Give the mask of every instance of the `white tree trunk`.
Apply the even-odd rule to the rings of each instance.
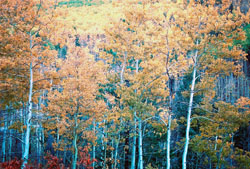
[[[139,137],[139,169],[143,169],[143,156],[142,141],[142,121],[143,120],[139,119],[138,129]]]
[[[96,157],[95,156],[95,150],[96,152],[95,148],[96,150],[95,144],[94,142],[93,147],[93,157],[92,157],[94,161]],[[96,129],[95,119],[93,120],[93,124],[94,130],[93,128],[94,132],[94,137],[96,134],[95,127]],[[92,165],[93,167],[93,169],[95,169],[95,160]]]
[[[124,57],[124,59],[121,71],[120,76],[120,83],[123,84],[124,82],[124,74],[126,66],[127,52],[125,52]]]
[[[76,169],[77,159],[78,154],[77,141],[77,135],[78,137],[77,132],[77,125],[78,127],[77,118],[77,112],[74,116],[75,125],[74,132],[74,137],[73,142],[74,152],[73,156],[72,169]]]
[[[29,97],[28,104],[29,104],[27,117],[26,122],[26,128],[24,144],[25,144],[24,147],[24,151],[22,159],[23,159],[22,169],[24,168],[28,161],[29,155],[30,139],[31,124],[32,114],[32,100],[33,84],[33,74],[32,61],[30,64],[30,69],[29,67],[30,73],[30,80],[29,84],[30,82],[29,93]],[[31,42],[31,47],[32,45],[32,40]]]
[[[134,123],[133,138],[132,152],[131,163],[131,169],[135,169],[136,152],[136,133],[137,135],[136,131],[137,127],[136,126],[136,121],[137,123],[136,118],[136,111],[134,111]],[[139,66],[139,61],[140,60],[136,59],[136,74],[138,74]],[[136,93],[136,90],[135,91]]]
[[[8,160],[10,161],[12,157],[11,153],[12,155],[12,129],[10,129],[9,132],[10,136],[9,134],[9,155],[7,156],[9,156]],[[9,125],[10,126],[12,122],[12,120]]]
[[[136,153],[136,110],[134,113],[134,123],[133,138],[132,152],[132,156],[131,159],[132,157],[131,164],[131,169],[135,169],[135,165]]]
[[[59,123],[59,119],[57,115],[57,137],[56,141],[57,145],[56,155],[59,159],[59,141],[60,137],[59,132],[59,125],[58,127]]]
[[[192,79],[191,89],[190,93],[190,97],[188,109],[187,120],[186,135],[184,149],[182,160],[182,169],[186,169],[186,161],[188,150],[189,141],[190,137],[189,139],[190,128],[191,118],[192,108],[194,92],[195,85],[196,79],[196,70],[198,50],[196,50],[195,53],[194,59],[194,63]]]
[[[167,134],[167,155],[166,153],[167,157],[167,163],[166,168],[169,169],[170,169],[171,165],[170,156],[170,152],[171,136],[171,125],[172,115],[171,117],[172,109],[173,98],[174,90],[174,78],[172,77],[170,77],[169,72],[168,74],[169,78],[169,86],[168,86],[170,90],[169,101],[169,112],[168,119]],[[168,72],[168,69],[167,71]]]
[[[114,167],[114,137],[112,137],[111,145],[113,149],[112,148],[111,155],[111,159],[112,163],[111,168],[113,169]]]
[[[72,169],[76,169],[77,160],[78,152],[77,143],[76,145],[77,139],[77,135],[75,132],[74,137],[73,143],[74,151],[73,158]]]
[[[44,138],[44,129],[45,128],[41,127],[41,134],[40,139],[41,137],[40,142],[41,140],[40,146],[40,151],[41,149],[40,153],[41,152],[40,154],[42,158],[44,155],[44,149],[45,151],[44,145],[44,141],[45,143]],[[40,160],[42,159],[40,158],[39,158]]]
[[[37,130],[38,134],[37,138],[38,136],[37,141],[37,159],[38,165],[40,163],[41,151],[41,145],[42,137],[41,139],[42,131],[41,126],[39,126],[38,130],[37,128],[38,132]]]
[[[6,116],[2,116],[4,117],[4,126],[3,131],[4,129],[3,133],[4,131],[3,135],[2,150],[2,162],[5,162],[6,158],[5,159],[6,155],[6,139],[7,125],[7,117]],[[7,108],[6,109],[7,111]]]
[[[170,145],[171,141],[170,143],[171,139],[171,113],[168,117],[168,124],[167,139],[167,169],[170,169],[171,164],[170,161]]]
[[[21,141],[22,139],[21,146],[21,150],[22,148],[21,153],[22,155],[24,152],[24,141],[23,143],[24,139],[24,133],[23,124],[21,127],[22,134],[21,132]],[[24,120],[25,119],[24,116],[25,116],[24,113],[25,115],[24,110],[24,105],[22,110],[20,110],[21,112],[21,123],[24,124],[25,123]]]
[[[104,127],[102,132],[101,141],[102,147],[101,148],[103,155],[103,159],[101,160],[103,160],[102,164],[102,168],[106,168],[106,140],[105,142],[106,134],[106,121],[104,118]]]
[[[37,161],[39,164],[40,160],[40,127],[41,129],[40,124],[38,120],[36,130],[36,147]],[[40,106],[39,106],[41,103],[40,104],[41,100],[40,98],[39,98],[37,106],[37,114],[39,114]]]
[[[117,167],[117,158],[119,145],[120,139],[120,130],[118,134],[118,139],[116,143],[115,152],[115,158],[114,163],[115,161],[114,165],[114,169]],[[121,130],[121,125],[120,128]]]
[[[216,169],[223,168],[220,163],[222,162],[220,162],[221,160],[221,156],[223,149],[224,144],[223,146],[222,144],[222,147],[221,147],[218,155],[217,156],[218,161],[217,162]]]
[[[37,161],[39,161],[39,155],[40,157],[39,152],[39,129],[37,126],[36,131],[36,149]],[[38,122],[37,125],[38,127]]]

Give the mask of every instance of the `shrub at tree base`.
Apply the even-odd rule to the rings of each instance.
[[[17,159],[16,157],[14,160],[9,161],[1,163],[0,164],[0,168],[9,169],[20,169],[22,164],[22,161]]]
[[[58,157],[51,155],[53,154],[48,153],[45,157],[45,160],[47,160],[47,164],[44,166],[43,166],[40,164],[26,164],[26,165],[25,169],[66,169],[66,168],[62,162],[62,159],[59,159]],[[92,164],[98,160],[94,159],[91,159],[89,152],[89,146],[85,146],[84,148],[80,148],[79,153],[79,157],[78,166],[82,166],[86,169],[93,169]],[[23,160],[21,160],[16,158],[14,159],[6,162],[0,163],[0,169],[20,169],[22,165]]]
[[[98,161],[95,159],[91,159],[89,152],[89,146],[85,146],[84,148],[80,149],[79,154],[80,158],[79,159],[78,165],[80,166],[84,166],[84,168],[89,169],[93,169],[92,165],[95,161],[96,162]]]

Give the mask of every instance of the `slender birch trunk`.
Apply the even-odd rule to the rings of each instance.
[[[106,168],[106,164],[107,154],[107,144],[105,140],[104,145],[104,166],[102,167]]]
[[[38,135],[37,142],[37,160],[38,164],[40,164],[41,150],[41,135],[42,129],[41,131],[41,126],[39,126],[39,128],[37,130]]]
[[[232,156],[234,152],[234,143],[233,145],[234,141],[234,133],[232,133],[231,143],[232,143],[230,147],[231,147],[230,158],[230,165],[232,169],[233,167],[233,160]]]
[[[59,119],[57,114],[57,136],[56,140],[57,146],[56,155],[59,159],[59,137],[60,139],[59,133],[59,129],[58,124],[59,126]]]
[[[214,149],[216,152],[217,148],[217,138],[218,138],[216,134],[215,139],[215,145]]]
[[[10,161],[12,157],[11,155],[12,153],[12,131],[14,130],[10,129],[9,130],[9,146],[8,151],[9,149],[8,156],[8,160]],[[8,126],[11,126],[12,124],[12,114],[10,114],[10,121]]]
[[[30,62],[30,69],[29,67],[30,73],[30,80],[29,84],[30,82],[29,92],[29,96],[28,105],[29,103],[28,113],[26,121],[26,127],[25,138],[24,143],[25,141],[24,149],[23,158],[22,156],[23,160],[22,169],[24,169],[26,164],[27,164],[29,156],[30,140],[31,125],[32,113],[32,100],[33,84],[33,73],[32,62]],[[30,45],[32,48],[32,40],[30,40]]]
[[[72,169],[76,169],[77,159],[78,153],[77,142],[76,144],[77,140],[77,135],[75,131],[74,136],[73,144],[74,150],[73,158]]]
[[[167,139],[167,167],[165,168],[170,169],[171,164],[170,161],[170,145],[171,141],[170,143],[171,139],[171,113],[168,117],[168,124]]]
[[[171,125],[172,115],[171,117],[172,109],[173,98],[174,90],[174,78],[170,77],[169,72],[168,74],[169,78],[169,87],[170,91],[169,102],[169,106],[170,114],[168,115],[168,119],[167,134],[167,154],[166,152],[167,159],[167,163],[166,168],[169,169],[170,169],[171,165],[170,156],[170,152],[171,136]],[[168,69],[167,71],[168,72]]]
[[[96,154],[95,150],[96,152],[95,142],[93,145],[93,155],[92,159],[95,160],[96,157],[94,156],[96,156],[95,152]],[[95,127],[96,129],[95,118],[93,121],[93,125],[94,129],[93,127],[94,135],[95,137],[96,133],[95,129],[96,131]],[[95,169],[95,161],[94,161],[92,165],[93,169]]]
[[[133,136],[133,140],[132,151],[132,156],[131,159],[132,157],[131,162],[131,169],[135,169],[135,165],[136,155],[136,127],[137,129],[136,124],[136,110],[134,113],[134,127],[133,134],[134,132]]]
[[[36,148],[37,160],[38,164],[40,160],[40,127],[41,129],[39,121],[37,121],[36,134]],[[39,114],[40,106],[41,99],[39,97],[37,107],[37,114]]]
[[[220,162],[221,164],[220,160],[221,162],[221,156],[223,149],[224,143],[220,149],[218,156],[217,155],[218,161],[216,167],[216,169],[219,169],[220,167]],[[222,166],[221,168],[223,168]]]
[[[24,132],[23,125],[21,127],[22,134],[21,132],[21,141],[22,139],[21,146],[21,150],[22,148],[21,153],[22,155],[24,152],[24,142],[23,144],[24,138]],[[24,104],[23,107],[21,111],[21,120],[22,124],[24,124],[24,121],[25,117],[24,119],[25,113]]]
[[[3,133],[4,131],[3,135],[2,150],[2,162],[5,162],[6,158],[5,159],[6,155],[6,141],[7,127],[7,116],[3,116],[4,118],[4,126],[3,131],[4,129]],[[7,108],[6,109],[7,111]]]
[[[131,169],[135,169],[135,163],[136,157],[135,159],[136,155],[136,127],[137,129],[136,125],[136,121],[137,123],[136,118],[136,111],[134,111],[134,127],[133,134],[134,132],[133,137],[133,141],[132,150],[131,165]],[[139,61],[137,58],[136,63],[136,74],[138,74],[139,66]]]
[[[139,123],[138,126],[139,140],[139,169],[143,169],[143,156],[142,141],[142,121],[140,118],[138,122]]]
[[[102,145],[103,158],[102,161],[103,159],[103,164],[102,168],[106,168],[106,143],[105,139],[106,135],[106,121],[104,118],[104,128],[102,133],[102,137],[101,141]]]
[[[125,52],[124,57],[124,59],[121,71],[120,76],[120,83],[123,84],[124,82],[124,74],[126,66],[127,52]]]
[[[44,155],[44,151],[45,149],[44,146],[44,141],[45,143],[44,139],[45,141],[44,137],[45,139],[44,133],[44,129],[45,128],[41,127],[41,140],[39,141],[41,141],[40,145],[41,153],[41,157],[45,156]],[[44,161],[40,158],[40,159],[42,162]]]
[[[41,120],[39,123],[40,127],[39,125],[40,129],[39,134],[39,144],[40,142],[39,147],[39,153],[40,151],[39,156],[40,154],[39,159],[38,163],[42,163],[43,160],[40,158],[43,157],[44,149],[44,129],[42,125]],[[42,95],[41,99],[40,97],[39,110],[41,110],[41,105],[45,105],[45,99],[43,99],[45,96],[45,90],[43,90]]]
[[[75,125],[74,132],[74,137],[73,142],[74,152],[73,156],[72,169],[76,169],[77,159],[78,154],[77,141],[77,136],[78,138],[77,132],[77,128],[78,124],[77,119],[77,113],[75,113],[74,116]],[[78,113],[78,110],[77,111]]]
[[[188,109],[187,120],[186,135],[184,149],[182,160],[182,169],[186,169],[186,161],[188,150],[189,141],[190,137],[189,139],[190,128],[191,118],[192,108],[194,92],[195,85],[196,79],[196,71],[197,61],[198,51],[197,49],[195,50],[194,63],[193,74],[191,87],[190,96],[189,104]]]
[[[223,79],[225,79],[225,100],[228,104],[228,98],[229,90],[228,92],[229,87],[228,80],[228,76],[227,76]]]
[[[240,84],[240,77],[237,77],[237,99],[241,98],[240,97],[240,87],[241,89]]]
[[[140,169],[140,160],[138,160],[137,163],[137,169]]]
[[[115,159],[114,163],[115,161],[114,165],[114,169],[116,168],[117,164],[117,158],[119,145],[120,139],[120,130],[118,134],[118,139],[116,143],[115,154]],[[121,131],[121,127],[120,125],[120,129]]]
[[[38,162],[39,156],[39,129],[40,128],[36,127],[36,153],[37,157],[35,158],[37,158],[37,162]],[[38,127],[38,122],[37,125]]]
[[[112,163],[111,168],[113,169],[114,167],[114,150],[115,149],[112,149],[111,153],[111,159]],[[114,146],[114,138],[112,138],[111,144],[112,148],[113,148],[115,147]]]

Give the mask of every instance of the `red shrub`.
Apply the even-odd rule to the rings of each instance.
[[[62,160],[59,160],[58,157],[54,156],[50,154],[47,154],[45,157],[45,158],[47,161],[47,165],[44,167],[47,169],[64,169],[64,165],[62,164],[61,163]]]
[[[79,150],[79,158],[78,165],[82,165],[87,169],[93,169],[92,165],[94,162],[98,162],[96,161],[98,160],[94,159],[91,160],[89,152],[89,148],[90,150],[89,146],[85,146],[85,147]]]
[[[22,160],[19,160],[17,158],[13,159],[13,160],[1,163],[0,162],[0,167],[6,169],[20,169],[22,164]]]

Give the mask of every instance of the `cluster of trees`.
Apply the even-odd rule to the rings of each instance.
[[[1,0],[0,5],[0,39],[0,74],[1,162],[1,167],[34,168],[129,168],[134,169],[169,168],[250,168],[250,110],[248,61],[249,33],[250,12],[242,11],[239,4],[231,0],[185,1],[146,0],[106,1],[60,1],[50,2],[39,0]]]

